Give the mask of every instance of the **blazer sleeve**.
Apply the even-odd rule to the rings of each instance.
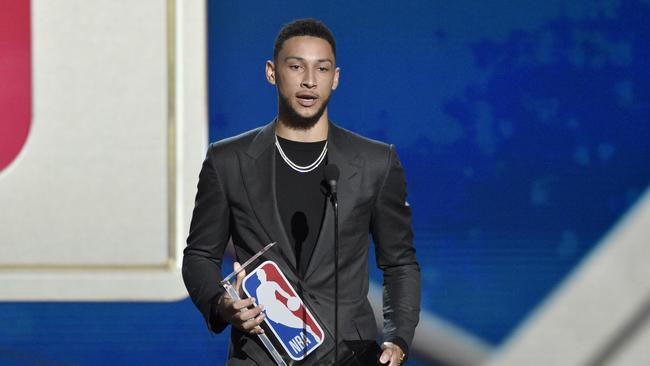
[[[393,145],[390,145],[387,166],[381,187],[372,212],[371,221],[371,232],[374,240],[377,266],[383,271],[384,280],[383,291],[383,315],[384,319],[383,336],[384,340],[396,343],[407,353],[413,338],[415,329],[419,320],[420,304],[420,272],[419,265],[416,259],[411,222],[411,210],[406,198],[406,181],[402,167]]]
[[[225,291],[219,283],[223,279],[221,268],[223,255],[230,237],[229,226],[230,211],[228,201],[214,162],[213,146],[210,147],[203,163],[198,182],[197,191],[187,244],[184,253],[182,269],[182,273],[185,285],[192,300],[204,317],[210,330],[217,333],[223,331],[229,323],[223,321],[216,314],[216,302]]]

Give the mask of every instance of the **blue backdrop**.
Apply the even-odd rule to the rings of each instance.
[[[274,36],[283,23],[297,17],[316,16],[329,25],[337,38],[341,82],[330,103],[330,117],[341,126],[396,145],[407,175],[414,220],[418,257],[422,265],[424,309],[447,319],[491,343],[498,344],[596,244],[647,187],[650,176],[650,80],[649,7],[647,2],[520,2],[516,8],[508,2],[354,2],[334,1],[316,9],[312,3],[295,4],[288,8],[276,2],[210,4],[210,132],[213,141],[270,121],[276,109],[275,89],[264,80],[263,62],[271,57]],[[282,18],[264,16],[282,9]],[[374,279],[381,283],[379,272]]]
[[[313,16],[326,22],[337,36],[341,83],[330,102],[330,116],[336,123],[367,136],[396,144],[408,178],[409,199],[414,213],[415,243],[423,274],[423,309],[446,320],[496,346],[571,272],[646,189],[650,180],[650,25],[649,1],[614,1],[478,2],[465,0],[448,2],[282,2],[276,1],[208,2],[210,141],[230,136],[271,121],[276,111],[276,90],[264,80],[264,62],[271,57],[274,37],[281,25],[298,17]],[[173,303],[0,303],[0,364],[48,364],[176,363],[221,364],[224,359],[226,336],[210,336],[189,300]],[[381,284],[380,272],[373,270],[373,280]],[[412,364],[426,364],[414,358]]]

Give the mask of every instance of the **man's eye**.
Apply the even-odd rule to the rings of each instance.
[[[301,68],[301,66],[299,65],[290,65],[290,67],[289,65],[290,69],[297,70]]]
[[[319,71],[324,72],[330,71],[329,70],[329,68],[325,67],[319,67]]]

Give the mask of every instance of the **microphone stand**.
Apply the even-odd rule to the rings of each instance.
[[[338,279],[339,275],[339,230],[338,226],[339,222],[338,212],[337,183],[340,172],[338,167],[334,164],[330,164],[325,167],[324,174],[325,181],[327,182],[330,187],[330,199],[334,209],[334,260],[334,280],[335,284],[334,293],[335,298],[334,303],[334,357],[335,365],[339,366],[338,347],[338,307],[339,297],[338,293],[339,289]]]
[[[334,229],[335,233],[334,244],[334,264],[335,296],[334,313],[335,311],[334,326],[335,357],[335,365],[338,366],[339,365],[338,358],[338,299],[339,301],[338,292],[338,285],[339,263],[339,230],[338,225],[339,221],[338,216],[338,203],[336,190],[333,190],[331,197],[331,201],[333,205],[334,209]]]

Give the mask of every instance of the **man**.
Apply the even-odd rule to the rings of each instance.
[[[323,173],[326,164],[336,164],[340,170],[338,186],[340,248],[339,261],[338,339],[349,341],[376,340],[375,319],[367,297],[369,233],[373,236],[378,267],[384,272],[384,323],[380,362],[396,366],[403,362],[419,318],[420,276],[412,241],[410,210],[406,197],[404,174],[393,146],[367,139],[334,125],[328,118],[328,104],[331,93],[338,87],[340,70],[336,65],[336,49],[334,37],[324,24],[312,19],[302,19],[285,25],[276,38],[273,59],[266,62],[266,78],[278,91],[278,116],[270,124],[210,145],[200,174],[194,212],[183,263],[184,281],[193,301],[202,313],[212,331],[221,333],[227,325],[232,324],[229,365],[272,365],[273,361],[257,338],[264,316],[263,303],[256,305],[253,298],[235,301],[218,284],[223,278],[221,266],[223,254],[228,241],[232,240],[238,261],[245,261],[270,242],[278,242],[264,257],[276,263],[330,336],[324,344],[303,360],[303,364],[327,363],[332,354],[334,325],[334,239],[333,208],[328,202]],[[239,289],[245,273],[241,271],[235,285]]]

